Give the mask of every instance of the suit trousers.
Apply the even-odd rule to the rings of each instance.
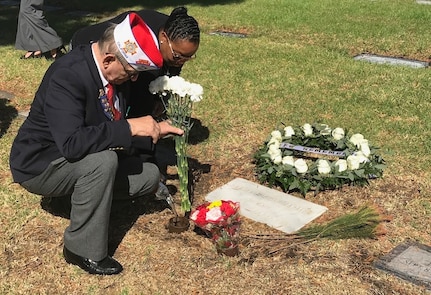
[[[126,195],[133,197],[156,193],[160,179],[160,173],[158,167],[150,162],[145,162],[141,157],[121,155],[114,151],[104,151],[87,155],[84,159],[74,162],[69,162],[63,157],[51,162],[47,169],[39,175],[20,184],[30,192],[45,196],[55,197],[71,195],[71,206],[70,223],[64,234],[64,245],[75,254],[97,261],[104,259],[108,254],[108,234],[109,220],[114,190],[116,195]]]

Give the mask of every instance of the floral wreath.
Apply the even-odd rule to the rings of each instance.
[[[289,126],[272,131],[270,136],[254,155],[257,176],[260,182],[271,186],[279,186],[286,192],[299,191],[304,197],[309,190],[314,190],[316,195],[321,190],[341,188],[345,184],[364,186],[369,184],[369,179],[379,178],[383,175],[383,171],[386,166],[384,160],[377,153],[377,148],[372,146],[362,134],[356,133],[349,137],[343,128],[338,127],[332,130],[328,125],[319,123],[311,124],[307,123],[299,127]]]

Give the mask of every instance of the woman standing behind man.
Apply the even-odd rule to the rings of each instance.
[[[37,58],[44,56],[48,59],[54,59],[60,55],[63,48],[62,39],[59,37],[54,29],[50,27],[44,15],[43,8],[44,0],[21,0],[18,18],[18,22],[15,46],[18,49],[28,51],[20,59]]]
[[[156,108],[156,102],[159,102],[159,98],[148,91],[149,83],[159,76],[165,75],[174,76],[179,75],[184,64],[188,61],[196,57],[196,53],[199,47],[200,39],[200,31],[198,23],[195,18],[189,15],[185,7],[177,7],[168,15],[152,10],[145,10],[135,11],[145,22],[149,26],[156,36],[158,40],[160,48],[160,52],[163,58],[163,67],[155,71],[147,71],[140,74],[137,80],[131,83],[131,99],[128,103],[128,117],[137,117],[152,114]],[[130,12],[129,10],[113,18],[103,22],[83,28],[74,33],[68,49],[72,49],[81,44],[86,44],[98,40],[106,28],[112,24],[117,24],[123,21]]]

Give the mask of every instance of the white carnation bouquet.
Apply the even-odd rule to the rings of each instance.
[[[178,76],[168,77],[170,76],[160,76],[149,84],[149,91],[153,94],[158,94],[163,102],[167,116],[174,126],[184,130],[184,136],[175,136],[175,146],[177,157],[177,167],[180,185],[181,203],[181,207],[184,212],[190,211],[191,207],[188,188],[188,176],[187,143],[189,132],[192,126],[191,121],[191,116],[193,103],[198,102],[202,99],[203,93],[203,87],[198,84],[189,82]]]

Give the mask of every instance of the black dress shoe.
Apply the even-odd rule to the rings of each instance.
[[[120,273],[123,269],[122,265],[110,256],[105,257],[102,261],[94,261],[90,259],[82,257],[73,253],[65,247],[63,249],[63,254],[67,263],[73,264],[78,266],[84,270],[91,274],[107,275],[111,275]]]

